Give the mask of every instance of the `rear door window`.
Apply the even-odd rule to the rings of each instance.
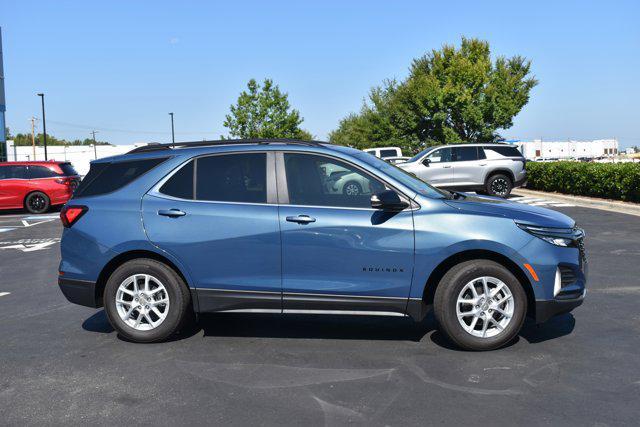
[[[28,175],[30,179],[48,178],[60,176],[56,172],[44,166],[31,165],[28,169]]]
[[[454,156],[454,161],[473,161],[478,160],[478,151],[477,147],[454,147],[453,150]]]
[[[110,163],[98,163],[92,164],[89,172],[76,191],[75,195],[84,197],[109,193],[117,190],[123,187],[166,160],[166,158],[154,158],[150,159],[133,160]]]
[[[245,154],[234,154],[216,155],[198,158],[196,162],[196,199],[206,201],[253,203],[267,203],[266,153],[247,153]]]

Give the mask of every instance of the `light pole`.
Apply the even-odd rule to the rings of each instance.
[[[169,112],[171,113],[167,113],[171,116],[171,122],[172,140],[172,144],[175,144],[174,124],[174,114],[173,112]]]
[[[38,93],[37,96],[41,97],[42,108],[43,126],[44,149],[44,153],[45,161],[49,160],[48,159],[47,150],[47,140],[46,127],[45,110],[44,97],[44,93]]]
[[[95,134],[98,132],[94,130],[91,132],[90,133],[92,134],[93,140],[94,154],[94,158],[97,159],[97,154],[96,141]]]

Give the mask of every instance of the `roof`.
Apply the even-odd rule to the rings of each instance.
[[[148,152],[186,148],[215,146],[236,145],[246,145],[253,144],[257,145],[270,144],[287,144],[313,146],[322,146],[330,143],[327,142],[315,141],[309,141],[285,138],[257,138],[253,139],[230,139],[218,140],[185,142],[158,144],[151,144],[133,149],[127,154],[134,153]]]
[[[11,165],[21,166],[30,165],[41,165],[46,166],[59,164],[66,163],[71,163],[67,161],[60,161],[50,160],[48,161],[18,161],[0,162],[0,165],[4,166]]]

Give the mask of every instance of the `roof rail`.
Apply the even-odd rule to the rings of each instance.
[[[257,138],[255,139],[235,139],[213,140],[208,140],[187,142],[167,143],[162,144],[156,143],[151,143],[145,146],[135,148],[126,154],[134,153],[147,152],[162,150],[168,150],[174,148],[187,147],[198,147],[222,145],[264,144],[291,144],[321,147],[324,144],[329,144],[328,142],[314,141],[309,141],[285,138],[269,138],[261,139]]]

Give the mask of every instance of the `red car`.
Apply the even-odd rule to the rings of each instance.
[[[25,162],[0,162],[0,209],[19,209],[24,208],[31,213],[44,213],[52,206],[65,204],[71,197],[81,178],[69,162],[41,161],[27,161]]]

